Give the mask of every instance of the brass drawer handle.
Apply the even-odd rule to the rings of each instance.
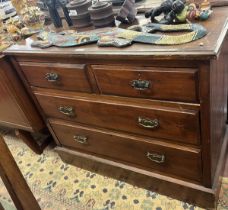
[[[161,154],[147,152],[146,157],[147,155],[147,158],[154,162],[159,163],[164,163],[165,161],[165,155],[159,155]]]
[[[87,144],[87,142],[88,138],[85,136],[76,135],[73,137],[74,139],[75,140],[79,143],[82,144]]]
[[[130,83],[133,88],[137,90],[144,90],[149,89],[150,85],[151,82],[146,80],[132,80]]]
[[[49,72],[51,73],[46,73],[45,78],[48,82],[55,82],[59,80],[59,75],[57,73]]]
[[[76,115],[75,114],[74,107],[68,106],[60,106],[58,109],[60,113],[61,113],[70,117],[75,117]]]
[[[138,117],[138,121],[139,125],[146,128],[150,128],[153,129],[158,127],[159,125],[159,120],[157,119],[150,119],[146,118]]]

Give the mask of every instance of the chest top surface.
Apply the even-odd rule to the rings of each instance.
[[[99,47],[95,44],[91,44],[78,47],[60,48],[56,47],[52,47],[45,49],[35,48],[31,47],[32,41],[36,39],[36,36],[31,37],[21,42],[10,47],[4,51],[5,54],[14,55],[42,56],[70,57],[81,57],[85,58],[89,56],[92,57],[98,57],[109,56],[113,58],[117,58],[123,56],[145,57],[147,56],[151,58],[164,58],[168,59],[172,58],[176,58],[193,59],[197,57],[202,59],[209,58],[217,56],[221,48],[221,46],[226,35],[228,27],[228,7],[218,7],[213,9],[213,13],[211,17],[206,21],[198,22],[201,24],[208,30],[208,34],[203,38],[193,42],[185,44],[168,46],[164,46],[144,44],[135,43],[131,46],[123,48],[107,47]],[[139,22],[145,22],[145,18],[139,18]]]

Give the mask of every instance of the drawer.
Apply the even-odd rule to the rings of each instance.
[[[124,96],[134,97],[149,98],[167,100],[183,101],[190,102],[194,102],[198,100],[197,88],[198,84],[198,74],[196,69],[184,68],[171,68],[149,67],[130,67],[97,65],[93,65],[92,68],[96,78],[99,89],[102,94],[106,94]]]
[[[37,98],[41,106],[47,117],[63,119],[90,125],[137,134],[152,137],[174,140],[186,143],[195,144],[199,144],[199,114],[197,109],[195,110],[188,109],[183,105],[173,103],[171,108],[167,104],[159,105],[154,102],[148,101],[144,103],[131,102],[131,100],[124,98],[126,100],[121,100],[116,97],[101,97],[93,97],[88,94],[84,94],[88,97],[82,97],[79,95],[73,94],[69,97],[64,93],[55,95],[47,93],[35,92]]]
[[[157,171],[171,175],[181,177],[185,179],[191,179],[199,182],[201,178],[201,154],[199,149],[194,149],[171,144],[159,144],[159,141],[150,142],[130,136],[105,130],[100,130],[60,121],[51,120],[50,123],[55,134],[62,145],[85,152],[90,153],[107,158],[112,160],[134,165],[134,166],[146,169],[147,170]]]
[[[31,86],[59,89],[64,90],[84,92],[91,92],[91,88],[87,78],[85,65],[81,64],[62,64],[54,63],[56,64],[50,63],[39,63],[21,62],[20,65],[23,72],[27,80]]]

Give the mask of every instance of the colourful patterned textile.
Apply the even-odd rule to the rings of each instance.
[[[54,152],[52,147],[47,148],[41,156],[34,154],[23,142],[8,134],[4,137],[18,165],[32,190],[42,209],[49,210],[109,210],[113,209],[118,210],[202,210],[202,209],[177,200],[172,199],[168,197],[130,185],[126,183],[106,177],[63,163],[57,154]],[[228,178],[223,178],[223,182],[218,210],[223,210],[228,209]],[[2,203],[6,210],[15,210],[12,201],[10,199],[2,182],[0,180],[0,202]]]

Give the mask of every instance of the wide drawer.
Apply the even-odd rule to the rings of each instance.
[[[91,153],[113,160],[131,164],[137,167],[144,168],[148,170],[153,170],[171,175],[193,180],[200,181],[201,177],[201,154],[199,149],[194,149],[171,144],[159,144],[159,141],[149,142],[144,139],[139,139],[132,136],[127,136],[120,133],[115,133],[105,130],[101,130],[68,123],[61,121],[51,120],[50,123],[55,134],[62,145],[79,150],[84,152]]]
[[[64,90],[84,92],[91,92],[91,88],[86,74],[86,69],[84,64],[62,64],[54,63],[56,64],[50,63],[39,63],[21,62],[20,65],[23,72],[27,80],[31,86],[59,89]]]
[[[197,88],[198,84],[198,74],[196,69],[184,68],[172,68],[150,67],[140,67],[134,66],[130,67],[120,66],[96,65],[92,65],[92,67],[99,89],[102,94],[107,94],[124,96],[148,98],[181,101],[194,102],[198,100]]]
[[[54,94],[35,92],[37,98],[43,110],[47,117],[58,118],[95,126],[132,133],[153,137],[163,138],[186,143],[195,144],[199,144],[199,114],[197,109],[193,110],[187,109],[184,105],[174,104],[170,107],[166,105],[159,105],[150,101],[143,103],[131,102],[131,100],[117,100],[117,97],[112,97],[108,99],[105,97],[93,97],[86,94],[89,97],[81,97],[80,95],[72,94],[70,98],[66,93],[52,95]]]

